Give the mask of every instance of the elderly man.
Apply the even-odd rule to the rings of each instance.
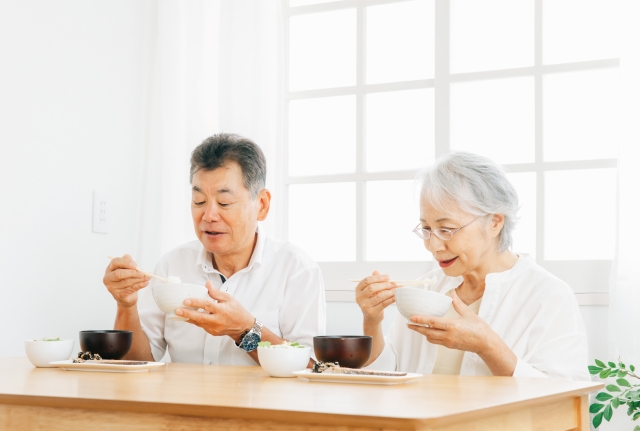
[[[185,322],[169,320],[157,306],[147,285],[158,282],[136,270],[136,263],[127,255],[112,260],[105,273],[104,284],[117,302],[115,329],[130,330],[134,332],[133,343],[127,359],[160,360],[168,349],[173,362],[238,365],[254,365],[258,362],[256,346],[260,340],[278,344],[288,340],[311,346],[313,336],[325,334],[325,308],[322,275],[317,265],[306,253],[289,243],[269,238],[257,223],[268,216],[271,195],[265,188],[266,162],[263,153],[254,142],[236,135],[220,134],[207,139],[193,151],[191,159],[192,215],[194,228],[198,240],[179,246],[162,257],[154,273],[162,277],[179,276],[184,283],[206,285],[211,300],[187,299],[184,305],[197,307],[205,311],[178,309],[175,314],[190,319]]]

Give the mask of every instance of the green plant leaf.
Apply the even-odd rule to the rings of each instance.
[[[630,369],[632,373],[633,372],[635,371],[635,367],[634,365],[630,365]]]
[[[621,371],[617,373],[618,377],[624,377],[629,373],[625,371]]]
[[[640,431],[640,426],[635,426],[633,431]]]
[[[605,401],[609,400],[613,398],[613,396],[608,393],[604,392],[601,392],[596,395],[596,399],[600,401]]]
[[[621,391],[619,387],[615,385],[611,384],[605,387],[606,390],[610,392],[619,392]]]
[[[602,422],[603,416],[603,412],[599,412],[601,413],[596,414],[593,419],[593,422],[592,422],[595,428],[598,428]]]
[[[596,365],[597,365],[603,368],[607,368],[608,367],[604,364],[605,363],[597,359],[595,359],[595,361]]]
[[[618,385],[627,387],[631,387],[630,383],[625,379],[621,378],[620,378],[616,380],[616,381]]]
[[[633,415],[633,419],[634,421],[638,419],[640,416],[640,410],[639,412],[635,412]]]
[[[589,373],[593,375],[593,374],[597,374],[603,371],[603,369],[599,367],[593,366],[589,366],[588,369],[589,369]]]
[[[619,407],[620,403],[620,401],[618,397],[611,399],[611,404],[616,410]]]
[[[615,368],[616,366],[617,365],[613,362],[610,362],[609,360],[608,364],[611,368]]]
[[[611,370],[609,369],[605,369],[600,373],[599,377],[603,379],[607,377],[608,377],[611,372]]]
[[[606,421],[610,421],[611,418],[613,413],[612,408],[610,403],[609,405],[607,405],[603,413],[604,413],[604,418]]]
[[[603,409],[605,406],[604,404],[598,403],[594,403],[590,405],[589,412],[592,413],[596,413]]]

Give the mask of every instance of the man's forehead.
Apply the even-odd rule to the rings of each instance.
[[[218,188],[214,187],[212,191],[216,194],[224,194],[222,193],[234,194],[234,192],[232,188],[225,186],[220,186],[220,188]],[[199,186],[194,184],[193,186],[192,184],[192,189],[194,192],[205,193]]]

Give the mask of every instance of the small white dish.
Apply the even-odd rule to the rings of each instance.
[[[51,367],[50,362],[69,359],[72,353],[74,344],[74,340],[70,339],[63,339],[56,341],[28,340],[25,341],[25,352],[30,362],[36,367],[42,367],[47,368]]]
[[[311,348],[307,346],[299,347],[271,346],[273,347],[258,347],[258,356],[260,364],[264,371],[272,377],[296,377],[292,372],[303,370],[308,366],[311,353]]]
[[[405,383],[423,376],[422,374],[412,373],[408,373],[404,376],[384,376],[368,375],[346,374],[336,374],[314,373],[309,369],[292,373],[303,380],[314,382],[339,383],[371,384],[386,385],[393,385]]]
[[[189,318],[178,316],[174,313],[176,309],[181,308],[195,310],[199,307],[188,307],[184,305],[184,301],[189,298],[206,299],[210,299],[207,288],[202,286],[180,283],[161,283],[153,286],[153,296],[158,307],[168,315],[168,319],[178,321],[185,321]]]
[[[68,371],[79,371],[102,372],[115,372],[124,373],[147,372],[153,369],[163,367],[166,363],[158,362],[147,362],[146,364],[136,365],[110,364],[103,363],[92,361],[88,361],[81,363],[73,363],[73,360],[66,360],[64,361],[59,361],[51,362],[50,366],[61,368]]]
[[[394,289],[395,299],[398,311],[409,321],[411,317],[416,315],[442,317],[448,311],[451,306],[452,300],[449,296],[436,292],[430,291],[425,289],[408,287]],[[427,326],[420,324],[418,326]]]

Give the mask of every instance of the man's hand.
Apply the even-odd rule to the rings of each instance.
[[[149,284],[150,277],[137,270],[137,265],[132,259],[130,255],[126,254],[121,258],[116,258],[112,259],[105,272],[103,282],[120,307],[127,308],[136,305],[138,297],[138,291]]]
[[[209,280],[206,284],[209,294],[212,300],[190,298],[184,301],[184,305],[188,306],[197,307],[204,310],[204,312],[186,309],[176,309],[176,315],[189,318],[187,322],[202,328],[211,335],[218,336],[226,335],[238,342],[242,334],[253,327],[256,319],[232,296],[214,288]]]
[[[384,309],[388,306],[395,302],[394,290],[397,286],[396,283],[389,282],[390,277],[387,275],[380,275],[379,271],[374,271],[372,276],[364,278],[356,287],[356,301],[364,314],[365,325],[370,324],[378,324],[384,319]]]

